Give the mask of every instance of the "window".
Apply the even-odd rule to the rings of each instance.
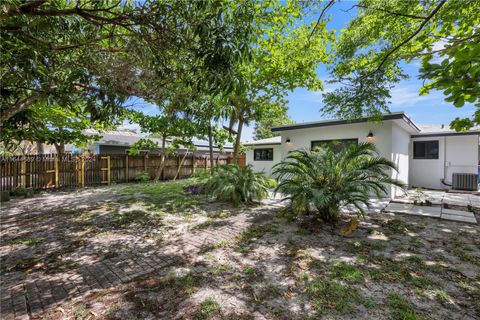
[[[332,146],[335,152],[339,152],[346,147],[352,144],[358,144],[358,139],[337,139],[335,140],[325,140],[311,141],[311,150],[315,150],[317,148],[322,148],[326,146]]]
[[[273,148],[263,148],[261,149],[254,149],[254,161],[273,161]]]
[[[431,141],[414,141],[413,150],[414,148],[414,154],[413,158],[416,159],[439,159],[439,142],[438,140],[435,140]]]

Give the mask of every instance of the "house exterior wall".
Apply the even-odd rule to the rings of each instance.
[[[478,170],[479,155],[478,150],[479,139],[477,135],[464,135],[462,136],[415,137],[411,139],[410,149],[410,185],[416,187],[423,187],[437,189],[446,189],[449,187],[442,184],[440,180],[444,178],[447,183],[452,184],[452,173],[471,173],[476,174]],[[434,140],[439,141],[439,159],[413,159],[413,141],[431,141]]]
[[[322,140],[349,139],[358,139],[359,142],[366,142],[367,138],[366,137],[371,130],[374,135],[372,141],[377,147],[380,155],[389,159],[391,158],[391,151],[392,123],[389,121],[385,121],[381,123],[359,123],[326,127],[322,127],[302,129],[284,131],[281,133],[282,139],[282,158],[284,158],[289,152],[300,149],[310,149],[311,141]],[[290,143],[286,143],[286,138],[290,138]]]
[[[379,123],[373,122],[359,123],[325,127],[312,128],[282,131],[282,159],[291,151],[304,148],[310,149],[311,141],[320,140],[351,139],[358,139],[359,142],[367,142],[367,136],[371,130],[374,136],[370,141],[376,145],[379,155],[396,162],[399,172],[389,172],[393,178],[399,179],[405,183],[408,183],[408,177],[409,163],[408,159],[409,133],[391,121],[384,121]],[[401,190],[396,187],[392,187],[386,195],[390,197],[402,194]],[[287,137],[291,142],[286,144]],[[395,143],[391,142],[395,139]]]
[[[395,163],[397,170],[392,172],[392,178],[396,179],[407,185],[409,184],[409,159],[410,134],[403,129],[398,125],[396,123],[392,123],[392,146],[391,161]],[[399,196],[403,195],[402,189],[395,186],[393,186],[391,191],[393,196]]]
[[[270,177],[271,173],[271,170],[274,165],[278,163],[282,160],[281,146],[277,144],[271,145],[263,145],[251,146],[251,148],[246,151],[246,165],[251,166],[254,172],[263,172]],[[273,160],[271,161],[264,160],[260,161],[254,161],[254,149],[262,149],[264,148],[273,148]]]

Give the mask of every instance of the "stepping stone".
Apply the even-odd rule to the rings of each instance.
[[[476,219],[473,213],[465,211],[456,210],[448,209],[443,209],[442,212],[441,219],[449,220],[454,221],[460,222],[477,223]]]
[[[443,208],[445,209],[442,209],[442,215],[445,214],[455,215],[459,216],[470,217],[474,217],[474,215],[472,212],[460,210],[448,209]]]
[[[388,212],[407,213],[413,208],[413,204],[396,203],[392,202],[384,209],[384,210]]]
[[[406,213],[414,215],[430,217],[440,218],[441,214],[441,207],[427,206],[414,206],[408,211],[410,212],[406,212]]]
[[[459,222],[465,222],[470,223],[477,224],[477,222],[474,216],[470,217],[461,216],[448,214],[443,214],[441,217],[441,219],[454,221]]]

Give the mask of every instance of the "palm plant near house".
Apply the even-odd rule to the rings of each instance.
[[[221,165],[218,170],[208,179],[205,186],[208,194],[220,200],[231,201],[235,207],[242,203],[251,203],[256,200],[260,200],[268,196],[268,187],[275,187],[275,180],[267,178],[263,173],[256,173],[249,167],[241,167],[235,164]]]
[[[369,201],[372,195],[379,197],[387,193],[389,187],[393,185],[403,188],[403,184],[397,180],[391,178],[391,170],[396,170],[395,164],[387,159],[380,157],[374,145],[369,143],[351,144],[337,152],[331,145],[312,151],[301,150],[293,152],[282,162],[274,166],[272,175],[280,181],[275,191],[286,195],[291,202],[292,207],[296,213],[303,213],[308,212],[311,204],[317,209],[319,218],[325,222],[334,223],[338,220],[341,206],[351,205],[358,209],[358,214],[363,215],[364,211],[361,205],[370,205]]]

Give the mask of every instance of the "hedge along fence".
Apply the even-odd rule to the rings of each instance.
[[[122,155],[75,155],[67,154],[60,156],[53,154],[39,155],[0,157],[1,191],[12,191],[18,188],[30,188],[37,190],[68,188],[79,188],[88,186],[135,181],[136,177],[146,172],[153,180],[161,163],[161,155],[142,155],[138,156]],[[209,169],[210,163],[208,155],[197,155],[193,154],[186,156],[182,165],[178,171],[183,155],[168,156],[165,160],[165,166],[160,180],[172,180],[179,171],[178,178],[184,178],[191,177],[198,168]],[[220,165],[232,162],[232,157],[227,155],[214,155],[214,165]]]

